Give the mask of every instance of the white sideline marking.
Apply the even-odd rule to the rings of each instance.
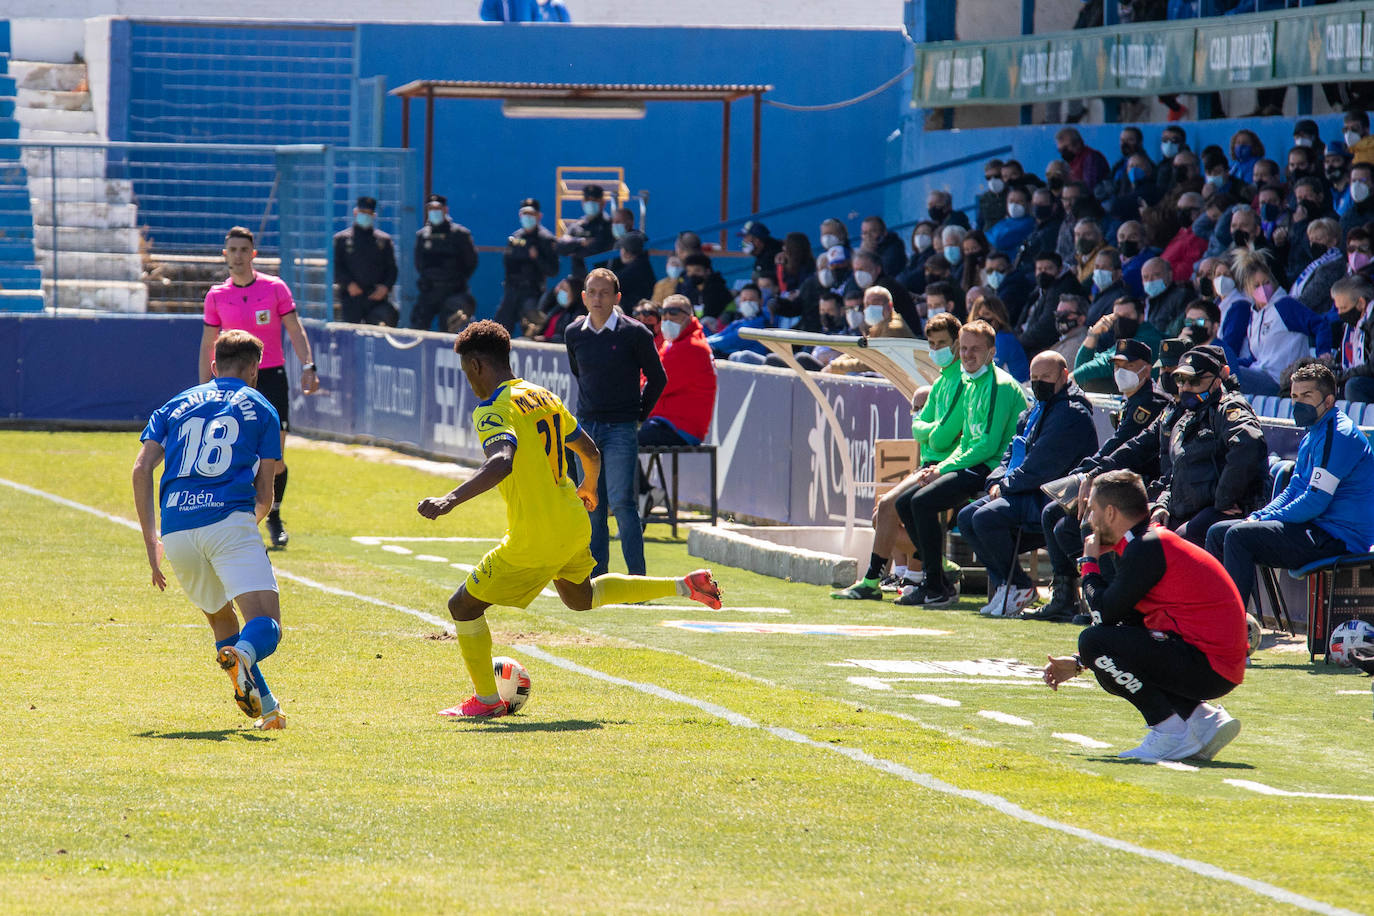
[[[1257,782],[1247,780],[1226,778],[1224,783],[1265,795],[1285,797],[1322,799],[1327,800],[1345,800],[1369,802],[1374,802],[1374,796],[1293,791],[1279,789]]]
[[[384,542],[440,542],[463,543],[495,543],[500,540],[496,538],[450,536],[448,537],[400,536],[355,536],[350,539],[357,543],[368,546],[375,546]]]
[[[787,728],[763,725],[724,707],[651,684],[635,682],[580,665],[534,646],[514,645],[515,650],[573,672],[702,710],[741,728],[758,729],[779,738],[818,750],[833,753],[930,790],[971,801],[1017,820],[1069,835],[1112,849],[1173,866],[1207,878],[1230,883],[1269,899],[1328,916],[1358,916],[1362,915],[1254,878],[1230,872],[1208,863],[1132,843],[1039,815],[995,794],[962,788],[895,762],[873,756],[859,749],[818,741]],[[453,623],[428,613],[310,580],[278,569],[283,578],[331,594],[399,611],[454,633]],[[0,478],[0,484],[92,515],[140,532],[138,523],[23,484]]]
[[[1110,747],[1108,743],[1079,734],[1073,733],[1053,732],[1052,737],[1088,748],[1093,749],[1102,749]]]
[[[1359,690],[1337,690],[1336,695],[1359,695],[1363,696],[1371,691]]]
[[[409,555],[414,552],[408,548],[399,545],[385,544],[380,547],[384,551],[396,554],[405,555]]]
[[[420,554],[415,555],[415,559],[419,561],[441,563],[446,563],[450,561],[445,557],[428,554]]]
[[[449,564],[453,568],[466,572],[472,572],[475,568],[475,566],[468,564],[454,562]]]
[[[1029,720],[1023,718],[993,710],[979,710],[976,714],[982,717],[1005,724],[1023,727],[1032,727],[1034,723]]]
[[[927,704],[946,707],[957,707],[962,705],[961,701],[930,694],[911,694],[912,698]]]
[[[891,691],[893,688],[881,679],[874,677],[861,677],[847,677],[847,682],[853,685],[877,691]]]
[[[1159,760],[1155,765],[1180,772],[1198,772],[1200,768],[1196,766],[1190,765],[1179,761]]]

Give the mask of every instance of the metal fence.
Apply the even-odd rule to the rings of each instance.
[[[0,140],[0,284],[12,295],[29,289],[42,294],[42,305],[120,311],[189,311],[197,309],[208,286],[226,276],[220,253],[227,228],[239,224],[255,232],[261,268],[286,278],[304,316],[332,318],[332,234],[349,224],[355,199],[363,194],[378,198],[377,226],[402,239],[419,227],[419,192],[413,151],[366,148]],[[402,256],[396,298],[398,307],[414,287],[414,264]]]

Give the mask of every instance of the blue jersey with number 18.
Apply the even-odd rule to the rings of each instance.
[[[279,415],[263,395],[238,378],[222,378],[185,390],[154,412],[140,438],[163,446],[166,464],[160,485],[161,533],[204,527],[239,511],[254,512],[255,478],[260,460],[282,458]]]

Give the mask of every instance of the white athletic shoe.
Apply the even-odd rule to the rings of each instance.
[[[1222,708],[1201,703],[1187,721],[1192,738],[1199,744],[1199,749],[1192,756],[1196,758],[1211,761],[1217,753],[1234,739],[1240,731],[1240,722]]]
[[[987,617],[1000,616],[1004,601],[1007,597],[1007,591],[1008,587],[1005,583],[998,586],[996,590],[989,597],[989,602],[979,610],[980,615]]]
[[[1007,618],[1020,617],[1023,610],[1034,602],[1038,596],[1035,587],[1030,587],[1025,589],[1013,588],[1008,597],[1002,616]]]
[[[1121,758],[1136,759],[1146,762],[1156,762],[1162,760],[1180,760],[1195,754],[1201,747],[1188,729],[1174,734],[1162,732],[1156,727],[1152,727],[1140,745],[1119,754]]]

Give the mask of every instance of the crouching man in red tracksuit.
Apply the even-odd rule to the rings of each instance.
[[[1086,539],[1081,566],[1084,593],[1094,623],[1080,633],[1078,655],[1048,659],[1043,678],[1053,689],[1087,668],[1104,690],[1130,701],[1144,717],[1150,729],[1141,745],[1119,755],[1150,762],[1195,757],[1209,760],[1238,734],[1240,722],[1207,701],[1226,695],[1243,681],[1248,643],[1245,611],[1236,588],[1223,566],[1203,549],[1169,530],[1149,526],[1149,504],[1143,482],[1137,474],[1123,470],[1101,474],[1094,482],[1089,503],[1093,535]]]

